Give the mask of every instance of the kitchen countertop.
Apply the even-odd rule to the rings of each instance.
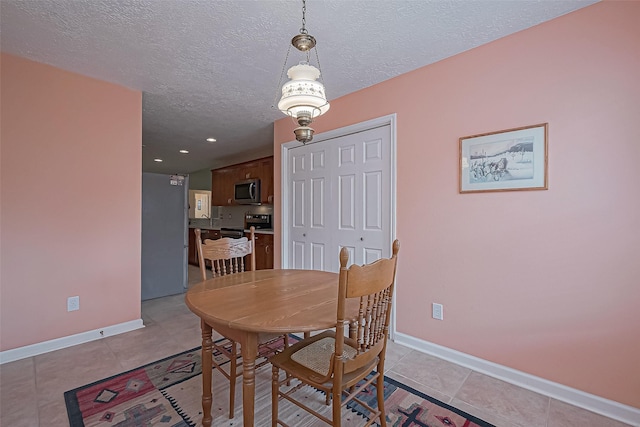
[[[255,234],[269,234],[273,235],[274,233],[273,229],[255,229]],[[248,228],[243,231],[248,232],[249,232]]]
[[[216,230],[220,231],[221,227],[219,226],[210,226],[202,225],[204,226],[191,225],[190,223],[189,228],[199,228],[202,230]],[[269,234],[273,235],[274,233],[273,229],[255,229],[255,234]],[[244,232],[248,233],[250,230],[248,229],[244,229]]]

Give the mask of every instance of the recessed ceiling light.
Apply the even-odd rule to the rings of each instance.
[[[155,158],[154,161],[157,162],[163,162],[163,160],[159,158]]]
[[[186,150],[182,149],[184,150],[179,150],[179,152],[185,154],[190,153],[188,152],[190,151]]]
[[[206,141],[209,142],[216,142],[216,139],[214,138],[207,138]]]

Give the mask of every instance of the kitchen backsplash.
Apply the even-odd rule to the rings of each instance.
[[[189,219],[189,227],[209,227],[240,228],[244,228],[244,218],[247,213],[258,214],[269,214],[273,215],[273,205],[241,205],[237,206],[214,206],[211,211],[212,217],[211,219]]]

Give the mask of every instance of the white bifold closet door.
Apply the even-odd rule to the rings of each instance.
[[[339,271],[339,252],[341,247],[348,247],[350,264],[365,264],[390,255],[391,247],[391,172],[391,125],[385,125],[376,128],[289,149],[287,163],[289,181],[288,186],[288,243],[288,268]]]

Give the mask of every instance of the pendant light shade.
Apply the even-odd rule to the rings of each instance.
[[[291,80],[286,83],[282,86],[282,96],[278,106],[281,111],[295,119],[299,117],[308,117],[312,120],[328,111],[330,106],[326,99],[324,85],[317,80],[320,76],[320,71],[313,66],[305,63],[301,63],[288,69],[287,75]]]

